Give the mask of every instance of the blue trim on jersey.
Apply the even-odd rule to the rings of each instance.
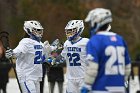
[[[47,61],[45,55],[43,55],[42,58],[42,63],[48,62]]]
[[[97,26],[91,27],[90,32],[90,36],[91,36],[95,35],[98,30],[100,27],[100,25],[98,24],[95,25]]]
[[[126,56],[125,63],[126,61],[125,65],[131,64],[130,63],[130,59],[131,61],[130,56],[128,52],[128,48],[126,42],[123,40],[125,48],[126,48],[125,55]]]
[[[82,36],[78,41],[74,42],[71,41],[71,44],[74,44],[80,41],[81,39],[82,41]]]
[[[31,93],[29,89],[26,84],[26,82],[24,82],[24,84],[28,92],[29,93]]]
[[[39,42],[41,41],[41,38],[38,37],[33,34],[30,34],[30,38]]]

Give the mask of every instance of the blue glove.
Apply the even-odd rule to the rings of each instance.
[[[82,87],[81,92],[82,93],[88,93],[89,92],[88,88],[84,87]]]
[[[91,90],[91,85],[84,85],[81,89],[81,93],[89,93]]]
[[[47,61],[49,63],[51,63],[53,61],[52,58],[48,58]]]

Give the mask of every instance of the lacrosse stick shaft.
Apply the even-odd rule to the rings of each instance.
[[[13,68],[17,81],[20,91],[22,93],[21,87],[17,76],[16,70],[14,66],[14,64],[12,60],[12,58],[10,58],[11,63],[13,67]]]
[[[20,93],[22,93],[21,87],[19,81],[15,67],[14,63],[11,57],[10,60],[10,61],[12,65],[12,67],[14,71],[17,82],[20,90]],[[10,49],[8,48],[10,47],[6,48],[6,49]]]
[[[7,32],[1,32],[0,34],[0,38],[4,47],[6,50],[11,48],[8,47],[10,46],[9,43],[9,38],[8,37],[9,33]],[[12,65],[13,71],[14,69],[15,76],[17,80],[18,85],[21,93],[22,93],[21,87],[18,79],[16,70],[13,62],[12,58],[9,59]]]

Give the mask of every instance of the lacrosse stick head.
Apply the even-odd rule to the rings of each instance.
[[[9,33],[5,31],[1,32],[0,33],[0,39],[5,49],[9,48],[10,44],[9,46]]]
[[[9,49],[9,37],[8,39],[9,33],[4,31],[2,32],[0,32],[0,58],[4,57],[5,55],[5,49]]]

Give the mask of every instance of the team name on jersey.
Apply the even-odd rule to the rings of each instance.
[[[34,49],[42,49],[44,47],[41,45],[34,45]]]
[[[72,51],[77,52],[81,52],[81,48],[75,47],[67,47],[67,49],[69,52]]]

